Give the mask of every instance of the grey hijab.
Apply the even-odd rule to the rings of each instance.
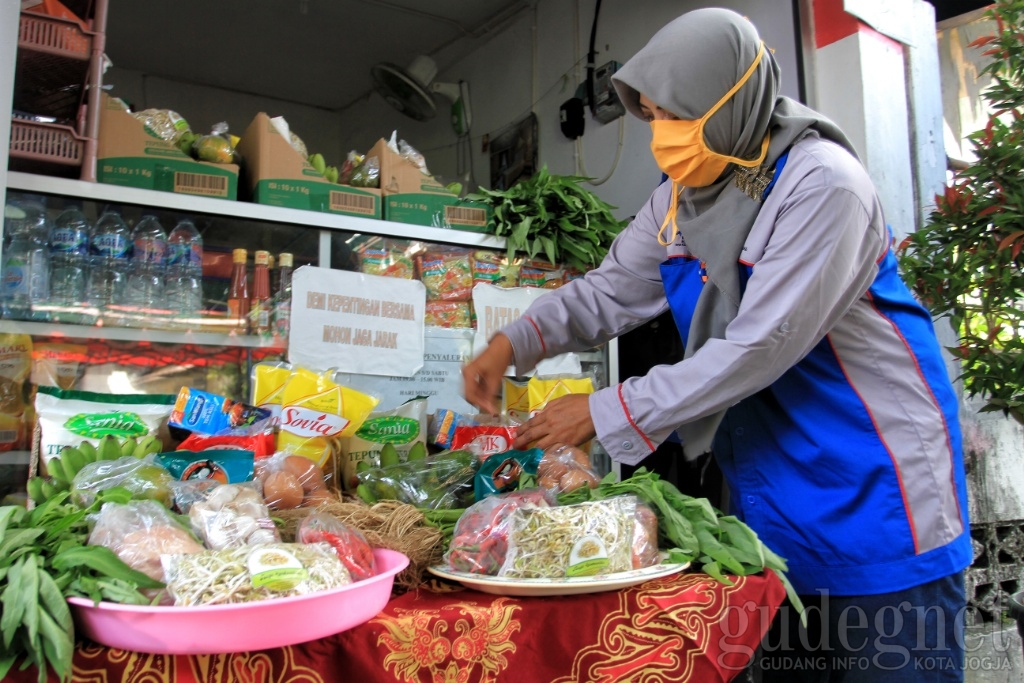
[[[662,108],[685,120],[699,120],[737,83],[754,61],[762,42],[755,28],[747,19],[730,10],[713,8],[690,11],[667,24],[613,76],[613,83],[626,108],[637,117],[645,118],[638,105],[641,93]],[[702,290],[691,322],[685,355],[688,359],[711,338],[725,338],[725,329],[737,314],[741,295],[738,265],[744,243],[761,207],[761,202],[750,197],[734,183],[736,166],[731,164],[717,181],[706,187],[681,189],[677,224],[688,251],[706,263],[708,279]],[[770,173],[779,157],[794,143],[813,131],[857,154],[843,132],[827,118],[787,97],[780,96],[780,70],[767,46],[754,72],[746,82],[707,122],[704,129],[705,142],[714,152],[744,159],[757,159],[766,133],[770,134],[770,146],[761,168]],[[679,427],[688,459],[709,451],[724,410]]]

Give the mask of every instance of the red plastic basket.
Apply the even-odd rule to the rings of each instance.
[[[92,44],[92,35],[85,32],[78,23],[72,20],[26,12],[20,14],[19,39],[19,49],[52,54],[57,56],[89,60]]]
[[[85,139],[80,137],[69,127],[65,126],[13,119],[11,128],[10,157],[33,161],[66,166],[81,166],[85,152]]]

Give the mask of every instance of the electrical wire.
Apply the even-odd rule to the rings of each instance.
[[[586,182],[593,186],[598,186],[608,181],[612,176],[618,165],[621,155],[624,139],[624,116],[619,116],[618,139],[613,163],[607,174],[599,180],[595,180],[589,177],[590,175],[586,168],[582,145],[582,136],[575,139],[578,160],[582,176],[587,177]]]

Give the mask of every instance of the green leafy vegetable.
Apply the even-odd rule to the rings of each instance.
[[[659,519],[659,547],[668,548],[669,559],[674,562],[692,562],[709,575],[726,584],[732,584],[725,573],[741,576],[759,573],[767,569],[773,569],[784,585],[789,599],[806,625],[803,605],[785,574],[787,563],[761,542],[754,531],[736,517],[723,515],[705,499],[698,499],[683,494],[673,485],[641,467],[628,479],[616,482],[614,473],[607,475],[595,489],[584,487],[558,496],[559,504],[570,504],[622,495],[635,495],[652,506]]]
[[[578,176],[562,176],[550,174],[545,166],[538,173],[506,190],[482,190],[466,198],[493,206],[495,219],[495,234],[506,238],[509,259],[518,251],[532,258],[542,255],[553,264],[567,264],[585,271],[599,265],[612,241],[628,222],[617,220],[612,213],[613,207],[579,184],[589,179]]]
[[[109,549],[99,546],[87,546],[88,530],[87,516],[99,510],[103,503],[118,497],[115,491],[109,499],[103,492],[90,508],[80,508],[66,501],[70,493],[64,491],[55,494],[30,512],[19,506],[0,506],[0,679],[4,678],[13,666],[20,661],[22,667],[36,666],[41,683],[47,681],[47,666],[63,681],[70,678],[75,635],[71,614],[65,599],[70,596],[147,605],[151,600],[140,592],[139,588],[158,588],[164,585],[128,567]]]

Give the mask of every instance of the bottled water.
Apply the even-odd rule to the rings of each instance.
[[[166,303],[173,316],[184,318],[196,318],[202,309],[202,267],[203,241],[193,222],[187,219],[181,219],[167,237],[167,263],[165,293]]]
[[[71,206],[63,211],[55,220],[49,235],[50,277],[50,301],[52,305],[52,320],[59,322],[87,322],[81,309],[86,302],[86,280],[88,271],[90,226],[85,216],[78,206]]]
[[[4,248],[2,262],[0,266],[0,301],[3,317],[15,319],[44,321],[50,319],[44,309],[49,297],[49,254],[46,242],[50,228],[43,202],[27,195],[25,198],[8,202],[4,214],[4,233],[10,241]]]
[[[164,280],[166,267],[167,235],[162,226],[155,216],[145,214],[132,231],[132,255],[125,304],[132,310],[131,324],[144,325],[147,316],[152,316],[155,309],[165,309],[164,296]]]
[[[107,207],[95,224],[90,241],[90,265],[87,280],[86,296],[90,306],[97,308],[100,313],[109,313],[109,308],[121,306],[125,303],[125,298],[130,260],[131,232],[121,216],[119,208]]]

